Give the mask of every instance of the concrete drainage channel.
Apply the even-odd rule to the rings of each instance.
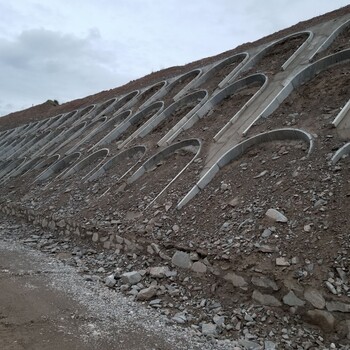
[[[301,233],[310,234],[310,246],[328,238],[321,235],[328,220],[329,193],[341,195],[335,186],[340,184],[347,190],[347,182],[342,179],[350,148],[344,129],[348,128],[348,103],[336,112],[327,105],[324,114],[334,113],[333,128],[325,136],[321,125],[304,123],[301,127],[280,127],[254,135],[254,126],[263,121],[287,101],[292,92],[322,72],[337,66],[349,64],[349,48],[334,53],[340,33],[348,27],[349,15],[281,38],[227,57],[218,61],[124,93],[109,100],[0,133],[0,143],[2,196],[1,213],[26,221],[52,233],[54,237],[79,237],[95,247],[113,254],[122,265],[121,275],[107,268],[104,280],[108,288],[121,290],[165,314],[170,322],[191,326],[195,335],[218,339],[237,339],[234,345],[242,349],[305,348],[347,348],[350,329],[346,257],[333,266],[321,252],[317,263],[303,251],[301,258],[319,266],[318,275],[311,272],[295,257],[304,247],[289,253],[281,248],[291,235],[296,240]],[[258,164],[259,152],[265,144],[279,144],[278,154],[265,164],[264,176],[269,173],[277,185],[275,193],[285,193],[285,200],[276,201],[276,207],[268,207],[269,199],[256,201],[249,207],[231,199],[228,205],[215,199],[226,193],[228,179],[224,179],[219,187],[215,188],[218,177],[227,166],[247,169],[239,159],[250,157]],[[282,64],[276,72],[250,72],[268,57],[283,46],[289,46],[287,58],[278,56]],[[288,154],[287,146],[291,141],[302,144],[305,154],[301,161],[293,159],[286,163],[286,171],[280,175],[273,162]],[[314,165],[326,174],[318,186],[323,189],[303,188],[297,180]],[[305,213],[304,218],[287,220],[285,213],[308,196],[324,209],[316,213],[308,213],[315,205],[298,204]],[[248,243],[235,238],[243,231],[247,237],[259,230],[269,230],[277,245],[263,244],[259,240]],[[225,102],[240,98],[244,101],[228,118],[219,107]],[[288,285],[282,277],[283,273],[291,274],[294,266],[299,268],[300,276]],[[242,220],[229,237],[222,223],[237,220]],[[272,259],[271,276],[266,274],[266,255]],[[198,207],[201,198],[208,198],[213,207]],[[289,186],[283,177],[289,174],[289,167],[294,169]],[[326,50],[331,53],[316,61],[309,62]],[[236,188],[237,195],[248,187],[247,182]],[[333,244],[340,240],[335,227],[329,235],[336,235]],[[203,123],[212,116],[217,125]],[[202,228],[205,239],[198,236],[197,226]],[[308,328],[303,322],[312,323],[319,328]],[[270,322],[275,329],[259,327]],[[299,230],[299,221],[310,220]],[[132,196],[137,200],[127,209]],[[251,174],[247,172],[246,178],[259,179]],[[251,263],[260,257],[263,264]],[[196,171],[196,176],[188,177],[190,171]],[[209,249],[216,241],[219,248]],[[232,247],[237,250],[228,257]],[[137,283],[130,282],[137,275]],[[196,137],[195,129],[202,131]],[[26,194],[16,198],[16,193]]]

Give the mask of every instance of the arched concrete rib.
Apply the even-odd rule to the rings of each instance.
[[[122,96],[113,106],[109,113],[114,116],[115,116],[125,110],[128,109],[135,103],[140,92],[138,89],[127,94]]]
[[[62,174],[69,166],[75,162],[81,157],[81,153],[80,152],[76,152],[76,153],[71,154],[57,161],[50,166],[40,174],[37,177],[34,181],[40,183],[46,180],[54,175],[59,176],[60,172]]]
[[[127,181],[128,184],[132,184],[134,182],[138,179],[148,171],[152,169],[159,161],[164,159],[178,150],[182,149],[186,149],[195,154],[194,156],[187,164],[159,193],[148,205],[147,208],[153,204],[182,174],[188,167],[198,156],[200,152],[201,148],[201,141],[198,139],[188,139],[175,143],[171,145],[159,152],[154,155],[145,162],[143,164]]]
[[[100,118],[101,117],[109,114],[113,109],[114,104],[118,103],[117,102],[117,97],[110,99],[97,105],[96,109],[93,112],[93,121]]]
[[[48,157],[44,159],[40,162],[37,164],[33,166],[33,170],[38,170],[43,169],[50,166],[56,162],[61,158],[59,154],[55,154],[55,155]]]
[[[249,147],[263,143],[280,140],[301,140],[306,142],[309,146],[308,155],[310,154],[314,146],[312,135],[300,129],[290,129],[279,129],[257,135],[250,138],[238,144],[226,152],[200,179],[184,198],[178,203],[177,208],[180,209],[186,204],[204,188],[208,185],[218,172],[225,166],[236,159],[242,156]]]
[[[62,140],[63,142],[53,149],[52,148],[51,146],[49,150],[47,150],[47,154],[50,156],[56,153],[67,144],[72,140],[77,137],[83,132],[86,127],[87,122],[83,122],[77,125],[74,125],[69,129],[62,134]],[[56,146],[56,142],[55,144],[52,146]]]
[[[101,125],[100,130],[96,132],[104,131],[105,129],[108,133],[87,151],[90,152],[94,149],[100,146],[102,146],[108,144],[117,138],[119,135],[118,131],[124,124],[128,120],[132,113],[131,109],[125,111],[120,113],[115,116],[106,122],[105,124]],[[109,132],[108,130],[111,128],[113,129]]]
[[[349,155],[350,153],[350,142],[347,143],[335,152],[335,153],[331,159],[331,163],[334,165],[335,164],[345,155]]]
[[[18,158],[8,163],[0,173],[0,175],[1,183],[2,183],[7,180],[7,179],[11,174],[14,171],[25,163],[26,159],[27,158]]]
[[[249,58],[249,54],[246,52],[242,52],[244,53],[239,53],[224,59],[219,62],[214,64],[210,69],[203,74],[197,79],[187,85],[186,89],[182,89],[176,96],[176,99],[184,95],[191,89],[199,88],[203,84],[215,75],[219,71],[226,66],[236,62],[240,63],[220,82],[219,82],[218,86],[221,87],[228,83],[229,80],[239,72],[241,68],[245,65]]]
[[[119,139],[122,135],[126,133],[131,126],[137,125],[146,117],[151,113],[153,113],[152,116],[147,119],[144,123],[147,123],[147,121],[159,115],[163,111],[164,107],[164,101],[159,101],[153,103],[137,113],[133,115],[129,118],[125,120],[125,122],[120,125],[113,130],[96,145],[97,146],[108,144],[115,140]],[[135,138],[136,138],[141,129],[140,127],[128,137],[124,141],[119,148],[124,147]]]
[[[196,80],[199,79],[203,71],[203,70],[199,68],[190,71],[179,76],[165,87],[164,91],[158,95],[157,96],[158,99],[162,98],[168,94],[179,84],[181,84],[181,81],[185,80],[192,76],[193,76],[192,80],[184,86],[182,88],[175,96],[173,96],[172,100],[175,101],[181,97],[182,93],[182,91],[188,91],[189,86]]]
[[[99,127],[100,127],[106,122],[107,118],[108,117],[104,116],[94,121],[92,121],[88,124],[83,132],[84,133],[81,137],[80,135],[81,141],[77,140],[77,141],[70,149],[66,151],[66,154],[74,153],[80,147],[86,142],[86,138],[91,137],[97,132],[98,132]]]
[[[246,71],[254,66],[259,63],[262,58],[271,51],[273,50],[274,46],[289,39],[291,39],[303,35],[308,36],[303,43],[281,66],[281,70],[286,70],[287,68],[294,60],[309,44],[313,38],[313,33],[310,31],[302,31],[300,32],[294,33],[279,39],[275,41],[268,45],[253,56],[244,66],[241,70],[237,72],[231,77],[230,82],[234,81],[242,72]]]
[[[110,151],[106,148],[104,148],[86,157],[70,168],[70,169],[60,176],[63,179],[67,179],[68,177],[81,171],[94,162],[98,161],[98,162],[94,168],[87,174],[82,178],[82,180],[86,179],[86,177],[90,174],[98,167],[99,167],[104,160],[108,155]]]
[[[159,146],[170,144],[181,132],[190,128],[201,119],[205,117],[212,108],[228,96],[232,95],[236,92],[246,87],[255,82],[261,83],[261,87],[242,107],[236,114],[231,117],[228,121],[213,138],[216,141],[234,122],[245,111],[247,107],[253,103],[266,87],[268,83],[268,79],[266,75],[262,74],[256,74],[249,76],[232,83],[223,89],[219,91],[213,96],[195,113],[191,117],[184,125],[175,125],[158,143]]]
[[[337,37],[340,34],[348,27],[350,26],[350,19],[349,19],[343,23],[336,28],[329,36],[320,46],[315,52],[309,59],[310,62],[314,60],[316,56],[317,55],[322,52],[326,50],[333,42]]]
[[[117,179],[117,181],[122,179],[124,177],[139,163],[146,151],[146,147],[142,145],[139,145],[123,151],[119,153],[110,159],[104,164],[86,180],[89,182],[93,181],[103,176],[109,171],[125,160],[128,157],[132,157],[138,154],[141,154],[140,158],[136,160],[135,164]]]
[[[319,73],[339,63],[345,62],[350,59],[350,48],[339,52],[335,54],[327,56],[309,65],[305,68],[296,74],[290,79],[284,83],[284,87],[278,94],[260,114],[247,126],[243,132],[243,135],[246,135],[250,128],[261,118],[265,118],[272,114],[285,99],[289,96],[292,91],[304,83],[311,80]]]
[[[42,128],[46,127],[44,128],[54,128],[58,125],[58,121],[63,115],[64,114],[59,114],[55,116],[48,119],[47,124],[42,127]]]
[[[332,123],[333,126],[337,128],[338,133],[341,138],[348,139],[350,138],[350,98],[348,101],[341,110],[336,117]]]
[[[30,159],[22,164],[13,171],[8,175],[6,180],[22,175],[27,172],[34,168],[41,160],[42,162],[42,157],[36,157],[38,158]]]
[[[141,127],[136,137],[144,138],[148,134],[161,123],[169,117],[176,111],[176,109],[180,107],[196,101],[198,102],[194,108],[193,108],[184,116],[178,121],[176,123],[177,127],[180,127],[185,124],[194,113],[207,101],[208,97],[208,92],[205,90],[200,90],[195,92],[194,92],[183,97],[172,104],[167,108],[160,114],[153,117]]]
[[[163,94],[164,96],[163,91],[166,91],[166,89],[168,82],[165,80],[158,82],[148,87],[143,91],[139,94],[137,99],[135,102],[137,104],[138,100],[143,98],[143,94],[148,94],[146,93],[155,87],[156,87],[161,84],[161,87],[153,94],[148,98],[138,107],[137,111],[140,111],[148,106],[155,101],[160,99]]]

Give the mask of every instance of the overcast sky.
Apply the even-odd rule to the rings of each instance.
[[[234,48],[240,44],[255,40],[296,23],[347,5],[349,0],[247,0],[241,1],[225,0],[0,0],[0,116],[44,102],[48,99],[56,99],[61,103],[119,86],[131,80],[170,66],[180,65]]]

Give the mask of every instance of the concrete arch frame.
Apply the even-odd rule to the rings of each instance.
[[[105,175],[109,171],[116,166],[126,158],[131,157],[141,152],[141,157],[136,161],[134,165],[118,178],[117,181],[119,181],[132,171],[136,165],[140,162],[146,152],[146,147],[142,145],[138,145],[120,152],[105,163],[89,177],[86,181],[89,182],[96,180]]]
[[[200,67],[196,69],[192,70],[177,77],[168,84],[162,92],[162,94],[156,95],[158,99],[162,98],[168,94],[171,93],[172,89],[176,87],[176,85],[180,84],[182,80],[185,80],[190,77],[193,76],[192,80],[184,86],[182,88],[172,99],[174,102],[180,98],[182,94],[182,91],[187,91],[189,88],[190,84],[191,84],[196,80],[200,78],[203,73],[203,71]]]
[[[10,180],[8,179],[23,175],[42,161],[42,157],[39,156],[39,157],[34,158],[29,160],[25,162],[8,175],[5,181]]]
[[[208,92],[205,90],[199,90],[185,96],[175,102],[168,107],[161,113],[153,117],[143,125],[142,125],[137,133],[130,136],[120,147],[124,147],[135,138],[144,138],[148,134],[162,122],[172,115],[179,107],[195,101],[198,102],[194,108],[193,108],[174,125],[179,128],[186,123],[195,112],[207,101],[208,97]]]
[[[71,176],[71,175],[76,174],[94,162],[100,159],[101,159],[96,166],[83,177],[82,180],[86,179],[93,171],[103,163],[104,159],[108,156],[109,152],[110,151],[106,148],[99,150],[84,158],[80,161],[74,165],[63,174],[59,176],[62,179],[66,179]]]
[[[202,84],[209,80],[211,78],[219,71],[226,66],[230,64],[234,63],[238,61],[239,63],[220,83],[219,81],[218,87],[220,88],[226,84],[227,84],[229,80],[238,73],[241,69],[247,62],[249,58],[249,54],[246,52],[233,55],[218,62],[213,65],[204,73],[197,79],[190,84],[187,85],[186,89],[184,89],[176,95],[176,98],[180,97],[187,93],[190,89],[194,89],[198,88]]]
[[[113,117],[119,114],[123,111],[129,109],[137,100],[138,95],[140,94],[140,90],[135,90],[131,92],[124,95],[114,104],[112,110],[111,108],[110,115],[111,113]]]
[[[138,124],[141,120],[154,110],[154,114],[150,118],[150,119],[158,115],[163,111],[164,107],[164,102],[160,101],[155,102],[137,113],[126,119],[122,124],[118,126],[107,135],[98,143],[93,148],[104,145],[108,144],[120,138],[128,129],[134,125]],[[119,148],[125,147],[129,142],[126,141],[131,140],[133,139],[133,135],[137,135],[139,128],[129,137],[121,144]]]
[[[67,170],[69,166],[73,164],[81,157],[81,153],[80,152],[76,152],[76,153],[71,154],[61,159],[58,158],[58,160],[37,176],[35,180],[34,179],[34,183],[41,183],[45,181],[54,175],[56,175],[55,179],[56,178],[63,174]]]
[[[91,116],[96,107],[96,104],[92,104],[85,107],[78,109],[78,110],[75,116],[75,120],[72,124],[72,126],[74,126],[83,122],[91,118]]]
[[[107,118],[108,117],[104,116],[94,121],[93,120],[89,123],[88,123],[83,131],[83,132],[87,131],[88,132],[84,137],[84,134],[82,140],[77,140],[77,141],[70,149],[66,151],[66,154],[74,153],[78,148],[84,144],[86,137],[87,137],[91,134],[93,134],[97,132],[98,128],[106,122]]]
[[[170,144],[181,132],[190,128],[201,119],[205,117],[210,110],[228,96],[233,95],[237,91],[249,86],[251,84],[257,82],[261,83],[261,87],[242,107],[236,114],[232,116],[213,138],[215,142],[219,139],[226,130],[242,115],[249,105],[251,105],[267,86],[268,84],[268,78],[265,74],[254,74],[234,82],[219,91],[213,96],[183,125],[173,127],[158,143],[159,146]]]
[[[299,129],[289,128],[291,129],[279,129],[256,135],[240,143],[233,147],[224,154],[218,160],[199,180],[183,199],[177,204],[177,209],[181,209],[185,205],[210,183],[219,171],[225,166],[231,162],[241,157],[246,151],[246,150],[252,146],[256,146],[262,143],[285,140],[301,140],[307,143],[309,147],[307,155],[308,157],[314,148],[314,142],[311,134]]]
[[[348,139],[350,138],[350,98],[348,101],[341,110],[331,124],[338,129],[338,133],[341,138]]]
[[[93,112],[93,121],[96,119],[98,119],[103,116],[107,115],[113,108],[113,105],[117,102],[117,98],[115,97],[99,104],[97,104],[96,108]]]
[[[16,169],[23,165],[26,161],[26,158],[19,158],[14,160],[13,160],[7,164],[4,168],[0,173],[1,184],[2,183],[3,183],[8,179],[12,172],[16,171]]]
[[[331,164],[336,164],[343,156],[348,155],[350,154],[350,142],[348,142],[335,152],[331,159]]]
[[[318,54],[324,51],[329,47],[330,47],[333,42],[337,37],[340,34],[346,29],[350,26],[350,19],[349,19],[343,23],[336,28],[327,38],[319,47],[309,59],[310,62],[313,61]]]
[[[280,43],[293,38],[303,35],[308,36],[303,43],[281,66],[281,70],[286,70],[289,66],[300,53],[309,45],[312,40],[314,36],[313,32],[309,31],[300,31],[302,32],[297,32],[286,36],[279,39],[269,44],[253,56],[251,58],[245,65],[242,70],[238,72],[231,77],[230,82],[236,79],[242,72],[246,71],[254,66],[268,53],[273,50],[274,46]]]
[[[138,179],[162,160],[165,159],[170,155],[181,149],[185,149],[195,154],[193,157],[175,176],[156,196],[147,206],[146,209],[150,207],[161,195],[165,193],[170,186],[176,181],[193,162],[198,156],[201,150],[202,145],[200,139],[187,139],[173,144],[162,150],[154,155],[144,162],[140,168],[127,180],[127,184],[131,184],[138,180]]]
[[[284,100],[289,96],[292,91],[304,83],[309,81],[313,79],[317,74],[340,63],[345,62],[350,59],[350,48],[339,52],[335,54],[327,56],[309,65],[297,73],[293,76],[289,80],[284,82],[284,86],[275,98],[271,102],[252,122],[243,132],[243,136],[247,135],[247,134],[250,129],[258,120],[262,118],[266,118],[273,113]]]
[[[155,101],[159,99],[164,95],[164,91],[165,91],[168,84],[169,83],[165,80],[158,82],[146,88],[138,95],[138,99],[143,97],[141,96],[146,93],[150,90],[158,85],[161,85],[160,89],[153,94],[147,99],[138,107],[137,112],[140,111],[148,106]],[[138,101],[134,102],[137,103],[137,102]]]
[[[97,143],[91,146],[88,150],[88,152],[90,152],[96,149],[101,146],[106,145],[113,141],[115,139],[114,135],[129,118],[132,114],[132,112],[130,109],[116,115],[109,120],[103,125],[102,124],[100,132],[101,131],[106,130],[107,134],[100,139]],[[111,132],[109,129],[112,128]]]
[[[44,167],[49,167],[59,160],[62,157],[58,154],[55,154],[55,155],[48,157],[47,157],[37,164],[33,166],[33,170],[38,170],[46,168]],[[24,176],[26,173],[23,174],[23,175]],[[29,169],[28,171],[30,171]]]
[[[77,146],[78,147],[84,144],[89,142],[95,135],[102,131],[106,130],[107,134],[110,131],[108,130],[116,128],[123,123],[124,120],[128,118],[131,114],[132,112],[131,110],[127,110],[109,119],[108,120],[106,116],[102,118],[106,118],[105,122],[101,125],[97,127],[93,130],[80,141]],[[87,151],[89,152],[93,149],[95,145],[94,145]]]
[[[83,122],[79,124],[74,126],[74,124],[70,129],[66,130],[63,134],[61,134],[60,140],[57,140],[53,145],[47,152],[49,156],[54,154],[56,153],[67,144],[72,140],[80,135],[84,130],[86,126],[87,122]],[[63,141],[57,147],[53,147],[60,141]]]

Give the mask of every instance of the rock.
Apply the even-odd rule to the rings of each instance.
[[[276,222],[286,223],[289,220],[284,215],[275,209],[268,209],[265,215],[269,218],[275,221]]]
[[[278,292],[279,288],[275,282],[267,277],[263,276],[262,277],[258,277],[254,276],[251,281],[255,286],[264,288],[271,289]]]
[[[350,340],[350,320],[346,320],[339,322],[337,326],[336,325],[336,330],[338,334],[341,338],[346,338]]]
[[[155,286],[151,286],[147,288],[145,288],[140,290],[136,297],[136,300],[145,301],[149,300],[154,297],[157,293],[157,289]]]
[[[150,270],[150,276],[154,278],[161,278],[165,277],[168,272],[169,272],[169,268],[166,266],[161,266],[159,267],[152,267]]]
[[[337,295],[337,292],[334,286],[328,281],[325,282],[326,286],[331,293],[335,295]]]
[[[301,306],[305,305],[305,301],[302,300],[295,295],[293,291],[289,291],[289,293],[284,296],[283,299],[284,304],[291,306]]]
[[[188,269],[191,268],[192,264],[189,254],[186,253],[181,251],[176,251],[173,256],[172,259],[172,263],[176,266],[181,267],[179,268],[184,268]]]
[[[236,207],[239,203],[239,197],[236,197],[232,199],[228,204],[232,207]]]
[[[277,259],[276,257],[276,265],[279,266],[290,266],[290,264],[288,260],[286,258],[282,257],[278,257]]]
[[[236,273],[229,272],[231,273],[227,273],[224,277],[224,279],[232,283],[234,287],[238,287],[242,288],[247,287],[248,284],[247,283],[243,277],[235,274]]]
[[[264,344],[264,350],[275,350],[277,349],[277,345],[274,342],[270,341],[265,341]]]
[[[322,295],[318,290],[311,288],[307,288],[304,293],[304,298],[313,306],[318,309],[324,309],[324,308],[326,304],[325,300]]]
[[[136,271],[131,271],[133,272],[127,272],[121,275],[121,279],[123,283],[132,285],[136,284],[141,281],[142,278],[140,273]]]
[[[206,273],[207,271],[207,266],[201,262],[199,261],[197,261],[193,263],[192,268],[193,271],[199,273]]]
[[[344,313],[349,313],[350,311],[350,304],[346,304],[341,302],[336,301],[326,302],[326,307],[328,311],[332,312],[336,311]]]
[[[224,324],[225,320],[225,316],[223,316],[215,315],[213,318],[213,320],[216,325],[221,327]]]
[[[99,240],[99,236],[97,232],[94,232],[92,236],[92,240],[93,242],[97,242]]]
[[[259,344],[249,340],[243,339],[241,339],[237,342],[246,350],[262,350],[262,346],[259,345]]]
[[[108,276],[105,279],[105,285],[110,288],[114,287],[116,283],[116,281],[113,274]]]
[[[66,225],[66,223],[64,219],[61,219],[56,225],[60,228],[64,228]]]
[[[184,312],[179,312],[175,314],[172,318],[172,320],[180,324],[183,324],[187,322],[187,318]]]
[[[271,295],[265,294],[263,294],[256,290],[254,290],[252,295],[252,299],[257,302],[263,305],[268,306],[275,306],[277,307],[282,305],[282,304],[278,299]]]
[[[262,238],[267,238],[271,236],[272,232],[270,229],[265,229],[261,235]]]
[[[333,331],[335,323],[335,319],[333,315],[329,312],[321,310],[309,310],[306,315],[307,318],[310,323],[317,325],[321,328],[324,332],[329,333]]]
[[[202,326],[202,330],[201,330],[203,335],[212,336],[216,336],[217,334],[217,326],[215,324],[211,323],[203,323]]]
[[[178,225],[174,224],[176,225],[173,225],[172,230],[176,233],[178,233],[180,229]]]

